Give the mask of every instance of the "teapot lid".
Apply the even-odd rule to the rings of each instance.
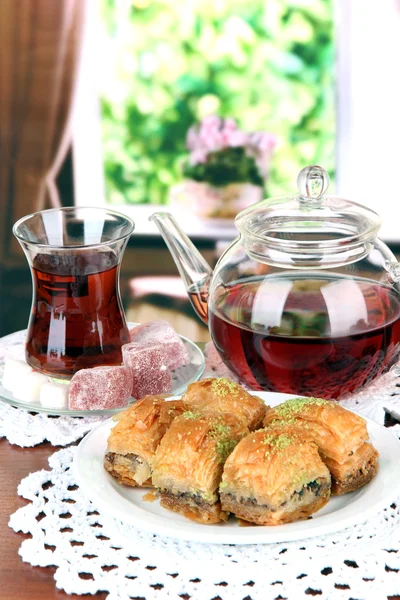
[[[352,201],[325,194],[329,185],[329,176],[323,168],[317,165],[312,165],[301,170],[297,179],[298,193],[294,196],[280,197],[267,199],[253,205],[239,213],[235,220],[235,225],[243,236],[247,247],[260,261],[264,255],[265,262],[271,262],[271,251],[291,254],[300,260],[300,254],[309,264],[314,254],[319,257],[318,263],[331,263],[337,260],[333,256],[340,249],[350,249],[362,245],[375,238],[382,221],[377,213],[364,206]],[[320,253],[332,255],[332,261],[325,256],[323,261]],[[264,251],[268,245],[269,253]]]

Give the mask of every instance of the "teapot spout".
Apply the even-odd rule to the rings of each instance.
[[[174,260],[180,274],[184,282],[191,303],[195,311],[202,321],[206,324],[208,323],[208,291],[213,272],[211,268],[185,233],[181,229],[172,215],[167,212],[157,212],[149,217],[149,220],[154,222],[159,230]]]

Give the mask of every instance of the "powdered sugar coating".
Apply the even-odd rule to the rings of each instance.
[[[132,342],[148,344],[150,342],[155,342],[161,344],[166,344],[168,347],[165,362],[166,366],[170,369],[176,369],[189,363],[190,359],[189,353],[182,340],[172,326],[165,320],[154,320],[135,327],[130,330],[130,338]]]
[[[132,397],[139,399],[147,395],[154,395],[172,392],[172,380],[168,364],[170,359],[171,348],[166,344],[149,341],[140,343],[134,342],[122,346],[123,364],[131,369],[133,378],[132,389]]]
[[[127,405],[131,395],[132,385],[132,371],[123,366],[105,366],[87,369],[83,369],[74,374],[70,382],[69,401],[69,408],[72,410],[105,410],[122,407]]]

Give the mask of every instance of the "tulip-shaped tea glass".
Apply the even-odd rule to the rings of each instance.
[[[14,225],[13,232],[24,250],[32,273],[33,297],[26,344],[26,360],[36,370],[56,378],[69,378],[79,369],[105,365],[122,364],[121,346],[130,340],[119,291],[119,271],[123,252],[135,225],[132,221],[119,213],[101,208],[82,208],[68,207],[42,211],[24,217]]]

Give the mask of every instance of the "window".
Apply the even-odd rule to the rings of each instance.
[[[397,182],[400,130],[400,91],[398,61],[400,54],[400,4],[395,0],[378,3],[374,0],[261,0],[99,0],[100,11],[96,13],[95,3],[88,3],[93,16],[88,19],[88,34],[76,107],[74,147],[77,203],[98,203],[105,200],[116,205],[166,202],[170,185],[178,178],[187,127],[209,110],[236,117],[243,128],[268,128],[280,137],[280,146],[275,155],[267,189],[268,196],[292,191],[298,170],[306,164],[319,162],[335,175],[336,193],[366,204],[383,217],[382,238],[400,242],[400,201]]]
[[[334,164],[334,57],[332,0],[282,2],[278,0],[173,0],[102,0],[96,60],[100,65],[101,128],[107,202],[114,204],[165,203],[168,197],[168,188],[181,179],[180,166],[185,153],[185,138],[187,129],[206,114],[234,117],[245,130],[266,129],[275,133],[279,140],[268,184],[268,193],[273,195],[291,189],[300,167],[313,162],[323,163],[333,174]]]

